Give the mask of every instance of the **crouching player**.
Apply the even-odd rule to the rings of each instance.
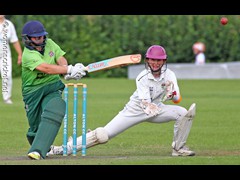
[[[121,111],[107,124],[103,127],[99,127],[92,131],[88,132],[86,136],[87,148],[92,147],[98,144],[103,144],[109,141],[109,140],[133,126],[143,122],[156,123],[163,123],[173,121],[175,121],[173,134],[172,151],[172,156],[194,156],[195,152],[191,150],[185,145],[191,128],[196,109],[196,105],[194,102],[188,110],[183,107],[177,105],[181,101],[181,97],[179,88],[176,77],[174,72],[167,68],[167,55],[164,47],[157,45],[153,45],[147,49],[145,57],[145,69],[136,77],[136,90],[131,96],[129,101]],[[63,146],[52,146],[49,155],[58,154],[63,154]],[[68,154],[72,154],[73,143],[71,137],[67,144]],[[82,147],[82,136],[77,138],[77,151],[80,151]],[[175,105],[168,105],[163,103],[169,100],[173,101]]]

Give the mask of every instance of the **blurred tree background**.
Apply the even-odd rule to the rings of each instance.
[[[239,36],[240,30],[240,15],[6,15],[6,17],[14,23],[20,42],[22,28],[27,21],[32,20],[38,20],[42,22],[48,33],[47,37],[52,39],[59,44],[62,49],[67,52],[66,57],[71,65],[80,62],[87,66],[90,63],[122,55],[139,53],[143,56],[142,61],[143,62],[145,53],[148,47],[154,44],[158,44],[164,46],[168,55],[168,63],[194,63],[194,55],[192,51],[192,46],[197,40],[206,44],[206,62],[228,62],[240,60],[239,46],[240,42]],[[88,74],[89,77],[127,77],[127,67],[123,67],[110,70]],[[16,64],[17,56],[15,50],[12,49],[13,61],[13,76],[17,77],[21,75],[21,68]],[[227,17],[229,21],[227,25],[224,26],[220,24],[220,20],[223,16]]]

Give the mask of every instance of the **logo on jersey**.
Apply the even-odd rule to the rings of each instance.
[[[53,57],[54,56],[54,52],[52,51],[50,51],[49,54],[50,57]]]
[[[41,79],[43,78],[48,74],[44,73],[40,73],[42,72],[38,73],[37,74],[36,79]]]

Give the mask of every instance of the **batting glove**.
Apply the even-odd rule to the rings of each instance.
[[[71,79],[78,80],[82,78],[82,77],[86,75],[85,68],[85,66],[83,64],[79,63],[78,62],[75,66],[69,65],[68,66],[67,73],[64,77],[65,80],[69,80]]]
[[[85,69],[87,68],[81,63],[77,63],[77,65],[76,63],[74,67],[78,67],[78,73],[79,73],[83,76],[87,75],[86,74]]]
[[[82,78],[82,77],[80,74],[76,74],[73,78],[70,74],[66,74],[65,76],[64,74],[64,79],[68,81],[69,80],[73,79],[74,80],[78,80]]]

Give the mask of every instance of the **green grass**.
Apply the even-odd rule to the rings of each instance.
[[[188,146],[196,152],[196,156],[192,157],[171,157],[171,145],[173,133],[173,122],[161,124],[142,123],[129,129],[111,140],[107,144],[100,145],[87,149],[87,157],[82,157],[80,152],[74,157],[52,156],[44,160],[38,161],[29,160],[26,155],[29,147],[25,134],[28,128],[28,123],[25,114],[21,93],[21,80],[18,78],[13,81],[13,105],[7,105],[0,101],[0,125],[1,129],[0,134],[1,139],[0,144],[0,164],[3,165],[240,165],[240,148],[239,133],[240,125],[239,121],[240,113],[239,103],[240,95],[240,80],[179,80],[179,84],[183,98],[180,105],[188,108],[194,101],[197,105],[197,111],[189,137],[187,142]],[[113,118],[124,106],[135,89],[135,81],[126,79],[96,79],[86,78],[81,80],[88,85],[87,106],[87,128],[94,129],[99,126],[103,126]],[[54,143],[58,145],[62,144],[62,127]],[[79,111],[79,135],[81,128],[81,111]],[[81,102],[79,102],[79,109],[81,109]],[[81,94],[79,94],[79,101],[81,98]]]

